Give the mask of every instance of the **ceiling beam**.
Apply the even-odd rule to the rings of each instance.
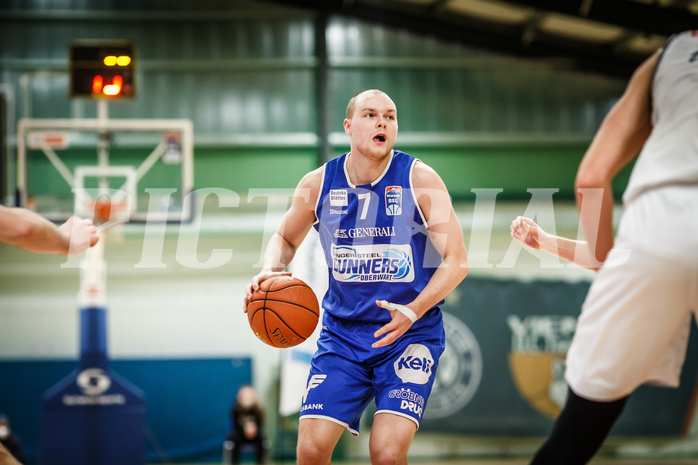
[[[629,0],[596,0],[592,2],[580,0],[503,0],[508,3],[527,6],[542,10],[574,16],[635,30],[648,35],[653,34],[667,36],[686,30],[695,29],[698,25],[698,15],[693,13],[688,9],[686,4],[680,4],[661,6],[656,3],[646,3]],[[583,7],[589,5],[587,14],[583,14]]]
[[[344,15],[371,22],[460,43],[467,46],[482,48],[525,58],[541,58],[564,59],[572,68],[597,72],[612,76],[627,78],[641,61],[643,57],[615,53],[612,44],[603,45],[595,45],[571,39],[551,38],[535,34],[531,36],[526,25],[509,25],[454,13],[438,2],[420,3],[409,3],[386,0],[276,0],[287,6],[294,6],[332,14]],[[515,3],[528,3],[523,1]]]

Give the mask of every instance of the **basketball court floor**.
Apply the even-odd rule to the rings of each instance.
[[[414,465],[527,465],[544,438],[500,438],[470,437],[423,432],[415,437],[408,455],[408,463]],[[698,465],[698,436],[690,435],[684,438],[623,438],[611,436],[606,440],[595,458],[590,461],[588,465]],[[342,437],[344,457],[337,460],[337,453],[332,463],[336,465],[372,465],[368,456],[368,434],[363,434],[356,438]],[[266,465],[288,465],[295,464],[294,460],[268,460]],[[251,455],[243,456],[243,463],[254,463]],[[226,457],[222,464],[229,464]]]
[[[638,459],[609,458],[599,457],[591,461],[588,465],[694,465],[698,464],[698,458],[672,458]],[[412,460],[408,462],[413,465],[519,465],[528,465],[529,460],[525,458],[513,459],[501,459],[483,458],[481,459],[453,460],[442,461],[436,460]],[[369,460],[364,461],[338,462],[332,462],[338,465],[371,465]],[[296,462],[282,462],[268,461],[266,465],[289,465]],[[247,461],[241,463],[255,463]],[[192,465],[202,465],[200,464],[189,464]]]
[[[600,457],[590,461],[588,465],[694,465],[698,464],[698,458],[671,458],[637,459],[610,458]],[[472,459],[437,461],[429,460],[410,460],[409,463],[413,465],[518,465],[528,465],[529,461],[527,458],[509,459],[503,459],[483,458],[481,459]],[[333,463],[345,465],[371,465],[369,460],[364,461],[334,462]],[[266,463],[269,465],[288,465],[296,462],[276,462],[272,461]],[[252,462],[242,462],[245,463],[254,463]]]
[[[634,458],[595,457],[588,465],[694,465],[698,464],[698,457],[692,458],[646,458],[642,459]],[[413,460],[408,459],[408,463],[412,465],[529,465],[530,458],[512,458],[508,459],[488,458],[474,458],[472,459],[444,460],[429,460],[425,459]],[[362,461],[332,461],[336,465],[371,465],[370,461],[367,459]],[[295,461],[267,461],[266,465],[290,465],[295,464]],[[190,465],[220,465],[220,461],[209,464],[187,464]],[[240,462],[243,464],[251,464],[255,461],[248,460]],[[158,465],[156,462],[148,465]]]

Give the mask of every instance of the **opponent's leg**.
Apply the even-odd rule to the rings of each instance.
[[[413,420],[397,415],[389,413],[377,413],[374,418],[369,443],[370,456],[372,465],[407,465],[406,456],[411,443],[417,429],[417,425]]]
[[[609,402],[596,402],[582,398],[569,389],[566,403],[556,422],[548,439],[539,450],[530,465],[584,465],[594,456],[622,411],[627,401],[628,397]]]
[[[297,448],[297,465],[330,465],[332,453],[341,435],[345,428],[344,426],[329,420],[310,418],[301,418],[299,425],[299,432]]]

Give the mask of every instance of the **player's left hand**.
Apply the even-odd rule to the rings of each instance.
[[[374,333],[374,337],[378,338],[384,335],[386,336],[372,344],[372,348],[384,347],[393,343],[407,331],[413,325],[413,320],[403,313],[404,310],[398,310],[395,304],[385,301],[376,300],[376,305],[391,312],[392,320]],[[401,306],[413,315],[416,316],[412,310],[405,306]]]

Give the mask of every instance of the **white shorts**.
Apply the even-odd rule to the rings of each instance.
[[[698,316],[698,186],[672,186],[646,192],[628,205],[623,215],[613,249],[603,267],[596,276],[585,301],[567,357],[566,380],[573,391],[583,397],[597,401],[611,401],[627,396],[642,384],[655,384],[677,388],[689,337],[692,315]]]

